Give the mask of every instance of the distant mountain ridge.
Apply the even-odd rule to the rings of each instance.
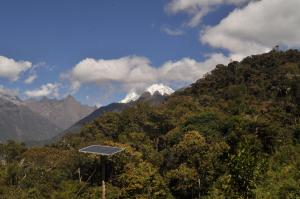
[[[144,90],[146,91],[140,95],[136,94],[137,93],[133,94],[132,93],[131,91],[120,103],[112,103],[106,106],[101,107],[96,110],[86,117],[80,120],[68,129],[57,136],[56,140],[57,139],[67,133],[78,133],[84,125],[92,121],[101,116],[105,113],[110,112],[120,112],[134,105],[139,102],[146,102],[150,104],[155,105],[162,103],[166,98],[166,97],[170,95],[175,91],[169,87],[162,84],[154,84]]]
[[[0,87],[0,141],[5,141],[9,139],[29,142],[27,141],[37,142],[50,140],[60,137],[66,133],[77,133],[85,124],[90,122],[108,112],[120,112],[134,105],[139,102],[146,102],[155,105],[162,103],[166,97],[174,92],[172,89],[162,84],[154,84],[146,89],[145,92],[139,95],[137,94],[128,98],[128,102],[124,103],[112,103],[106,106],[98,108],[85,105],[83,105],[70,95],[63,99],[51,99],[44,97],[41,99],[30,99],[23,101],[18,97],[17,93],[4,89]]]
[[[0,87],[0,142],[4,142],[10,139],[13,140],[29,142],[37,142],[50,139],[69,127],[76,122],[88,115],[96,109],[96,107],[92,107],[80,104],[74,97],[70,96],[60,100],[56,99],[50,99],[46,97],[39,100],[35,99],[30,99],[23,101],[18,97],[18,93],[14,91]]]
[[[60,100],[56,99],[50,99],[45,97],[39,100],[34,99],[30,99],[25,101],[25,105],[29,107],[32,111],[37,113],[41,115],[46,118],[57,126],[64,130],[68,128],[76,122],[88,115],[96,109],[96,107],[92,107],[85,105],[83,105],[76,100],[73,96],[70,95],[65,98]]]
[[[37,140],[37,141],[51,138],[52,137],[59,133],[62,129],[58,127],[45,118],[29,109],[22,101],[15,96],[7,93],[0,92],[0,141],[4,142],[10,139],[13,140],[24,141],[33,140]]]
[[[111,103],[111,104],[99,108],[87,116],[83,118],[77,122],[68,129],[61,134],[70,133],[78,133],[84,125],[90,122],[104,114],[108,112],[120,112],[127,108],[131,106],[131,104],[129,103]]]

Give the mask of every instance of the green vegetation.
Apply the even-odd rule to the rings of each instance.
[[[227,66],[219,65],[210,73],[184,90],[176,93],[167,99],[163,104],[154,107],[144,103],[140,103],[119,113],[108,113],[84,127],[80,134],[68,134],[57,143],[51,146],[36,148],[26,148],[20,144],[13,142],[1,145],[0,188],[1,198],[64,198],[99,198],[101,194],[99,185],[101,163],[96,157],[77,153],[79,148],[92,144],[101,144],[125,147],[125,151],[107,160],[107,170],[108,198],[149,198],[153,199],[178,198],[228,198],[232,199],[269,198],[291,199],[300,198],[300,52],[293,50],[283,52],[271,52],[266,54],[249,57],[240,62],[233,62]]]

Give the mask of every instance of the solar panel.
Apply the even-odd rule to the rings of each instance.
[[[79,152],[95,154],[107,156],[115,154],[122,151],[123,149],[121,148],[109,146],[99,145],[93,145],[86,147],[79,150]]]

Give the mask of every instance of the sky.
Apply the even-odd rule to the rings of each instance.
[[[217,63],[226,64],[232,60],[240,60],[249,55],[262,53],[270,51],[274,46],[279,45],[284,48],[300,48],[300,15],[298,11],[300,0],[156,0],[152,1],[146,0],[63,0],[28,0],[24,1],[14,0],[1,0],[0,5],[0,90],[15,93],[23,99],[47,97],[54,98],[62,98],[70,94],[84,104],[95,105],[104,105],[122,100],[128,92],[133,91],[141,92],[150,85],[156,83],[162,83],[176,89],[187,86],[213,69]]]

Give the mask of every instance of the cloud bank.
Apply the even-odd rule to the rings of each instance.
[[[83,84],[94,84],[101,85],[119,83],[127,90],[133,89],[142,89],[151,84],[159,82],[169,84],[183,84],[190,83],[201,77],[215,67],[216,64],[228,62],[228,58],[221,54],[212,54],[204,62],[198,62],[195,60],[187,57],[177,61],[169,61],[158,67],[153,66],[147,58],[135,56],[129,56],[116,59],[105,60],[103,59],[97,60],[90,58],[85,59],[75,65],[68,75],[67,75],[71,82],[74,88],[78,88]]]
[[[0,94],[1,96],[5,95],[10,96],[17,97],[19,93],[18,90],[9,89],[5,87],[2,85],[0,85]]]
[[[44,85],[43,84],[40,88],[33,90],[29,90],[25,91],[25,95],[28,97],[34,98],[46,96],[49,97],[59,97],[59,85],[57,84],[48,83]]]
[[[37,75],[35,74],[33,74],[31,75],[24,80],[25,85],[26,84],[30,84],[34,82],[34,81],[37,77]]]
[[[300,11],[299,13],[300,4],[299,0],[263,0],[250,3],[243,8],[237,9],[232,12],[217,25],[213,27],[209,27],[200,34],[200,41],[209,45],[215,48],[221,48],[226,49],[230,52],[233,59],[239,60],[244,57],[249,55],[267,52],[273,47],[279,45],[290,48],[296,47],[294,48],[300,47],[300,28],[299,24],[300,20]]]
[[[172,0],[166,5],[165,9],[168,13],[172,14],[183,13],[187,13],[191,18],[189,22],[188,21],[188,26],[193,27],[197,26],[201,21],[203,17],[207,15],[210,12],[217,6],[226,4],[231,5],[238,5],[236,6],[242,5],[252,0]]]
[[[19,76],[22,72],[24,72],[32,67],[32,63],[28,61],[16,61],[13,59],[8,58],[3,56],[0,56],[0,77],[10,79],[8,80],[14,81],[18,80]]]

